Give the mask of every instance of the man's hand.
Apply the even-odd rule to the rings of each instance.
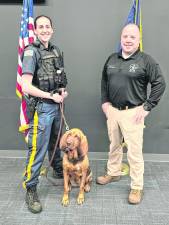
[[[151,112],[149,111],[145,111],[142,105],[138,107],[136,113],[133,118],[133,122],[136,124],[138,124],[142,122],[143,120],[144,122],[145,117]]]
[[[110,102],[106,102],[102,104],[102,109],[106,117],[107,119],[108,117],[107,113],[108,111],[108,107],[112,104]]]

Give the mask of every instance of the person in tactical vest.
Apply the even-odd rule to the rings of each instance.
[[[42,206],[36,190],[41,167],[46,153],[48,150],[49,160],[51,159],[58,133],[60,125],[61,114],[60,109],[60,103],[62,103],[68,94],[65,88],[67,84],[66,73],[65,75],[64,68],[63,57],[61,54],[59,49],[50,42],[53,32],[52,22],[50,18],[44,15],[39,15],[34,22],[34,31],[37,38],[34,43],[25,48],[23,56],[22,81],[22,90],[30,104],[29,112],[30,126],[28,136],[28,153],[26,162],[26,166],[23,185],[26,187],[26,201],[29,210],[33,213],[38,213],[42,211]],[[60,155],[60,149],[57,149],[52,164],[53,169],[58,176],[62,177],[62,159]]]

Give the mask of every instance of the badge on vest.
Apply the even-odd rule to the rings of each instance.
[[[33,50],[27,50],[24,52],[24,56],[33,56]]]

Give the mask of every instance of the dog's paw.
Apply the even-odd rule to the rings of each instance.
[[[77,202],[79,205],[83,204],[85,200],[84,195],[84,193],[79,193],[77,200]]]
[[[63,207],[64,206],[68,206],[69,204],[69,199],[68,195],[63,195],[62,202]]]
[[[90,192],[90,185],[88,184],[86,184],[84,188],[85,192]]]

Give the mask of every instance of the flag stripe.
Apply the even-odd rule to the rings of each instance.
[[[143,51],[143,43],[142,34],[143,36],[142,29],[142,16],[141,7],[140,9],[140,21],[139,25],[140,31],[140,51]]]
[[[22,97],[23,95],[21,83],[22,77],[22,55],[25,47],[30,44],[34,42],[35,38],[34,32],[34,28],[33,9],[33,0],[23,0],[22,15],[21,14],[20,31],[19,39],[18,52],[18,60],[17,73],[16,92],[17,96],[21,99],[20,114],[20,124],[19,131],[21,131],[25,133],[25,137],[27,134],[27,130],[29,126],[29,121],[26,114],[26,102]]]

